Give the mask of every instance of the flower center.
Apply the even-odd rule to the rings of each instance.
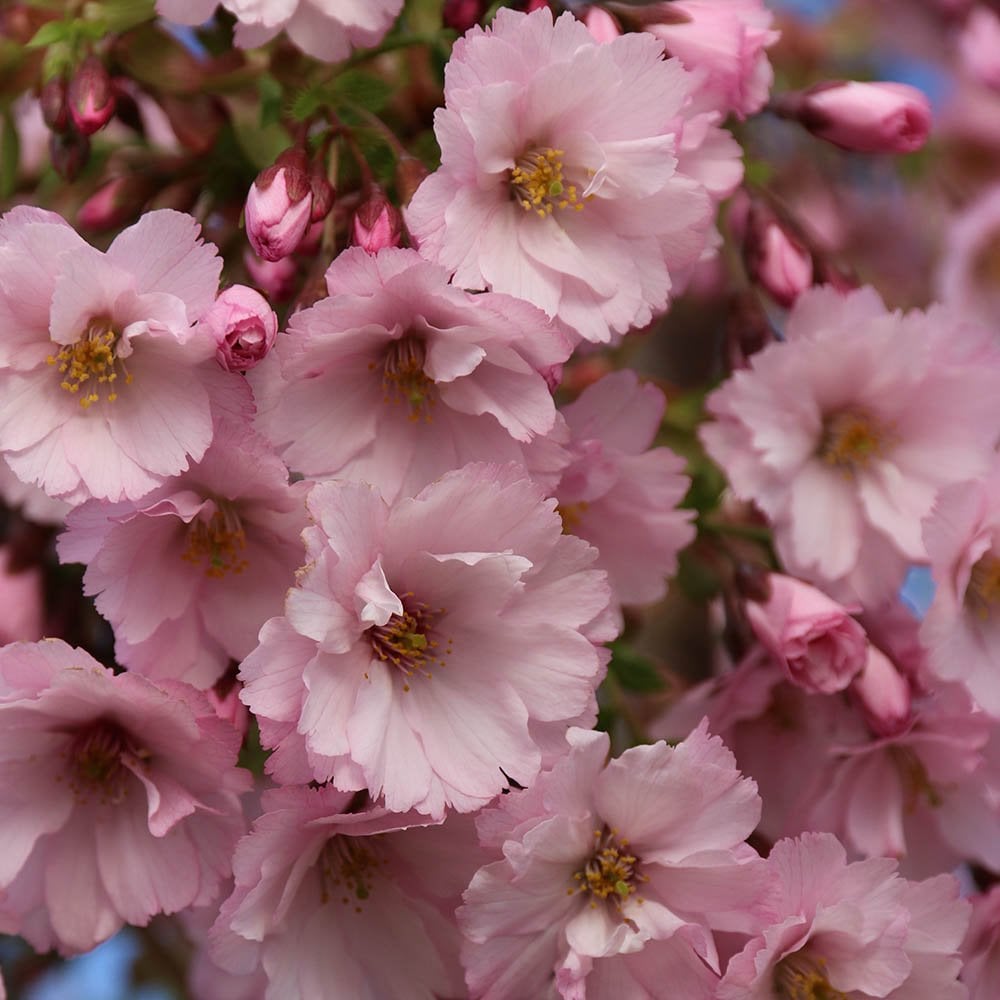
[[[85,334],[73,344],[64,346],[54,355],[49,355],[46,360],[49,365],[58,366],[58,371],[62,375],[61,388],[73,394],[78,394],[81,407],[86,409],[103,398],[112,404],[118,398],[117,391],[119,379],[126,384],[132,383],[132,376],[127,370],[123,360],[116,354],[119,336],[112,327],[110,320],[102,317],[91,321]]]
[[[579,525],[584,515],[589,508],[590,504],[586,501],[580,501],[575,503],[559,504],[556,509],[561,519],[564,533],[572,534]]]
[[[849,473],[865,467],[872,457],[878,456],[882,451],[886,442],[885,436],[868,414],[862,411],[845,411],[834,416],[825,422],[818,454],[826,463],[842,469]]]
[[[407,679],[402,690],[409,691],[408,678],[417,673],[430,680],[434,666],[445,667],[446,661],[441,657],[452,655],[452,639],[445,640],[444,650],[440,651],[441,642],[433,626],[434,620],[447,609],[442,608],[432,609],[425,603],[412,601],[412,592],[402,595],[405,612],[401,615],[393,614],[385,625],[372,627],[368,633],[372,649],[380,661],[392,663]]]
[[[592,895],[591,906],[597,906],[597,900],[611,900],[618,908],[637,891],[637,884],[648,880],[638,870],[639,860],[628,851],[628,841],[617,837],[617,830],[594,830],[595,846],[594,852],[581,869],[572,875],[577,885],[568,892],[586,892]]]
[[[796,952],[783,959],[775,969],[773,983],[776,996],[784,1000],[847,1000],[847,995],[831,986],[826,976],[826,964],[822,958],[814,958],[801,952]]]
[[[964,597],[965,606],[972,613],[984,621],[1000,610],[1000,558],[991,552],[984,555],[973,565]]]
[[[362,838],[337,835],[326,841],[318,860],[321,902],[325,904],[338,895],[342,904],[349,905],[354,901],[355,912],[363,912],[359,903],[369,899],[374,879],[386,862],[376,850],[378,837]]]
[[[382,383],[385,404],[403,403],[410,406],[409,420],[431,422],[431,408],[436,405],[435,383],[423,371],[426,355],[425,343],[418,337],[411,334],[392,342],[384,358]],[[378,365],[373,361],[368,368],[373,371]]]
[[[905,810],[911,814],[919,804],[919,800],[922,796],[931,808],[940,807],[943,803],[942,796],[929,777],[926,767],[915,751],[910,747],[899,745],[892,745],[887,750],[900,776],[906,795]]]
[[[544,149],[530,150],[519,158],[510,173],[510,183],[513,196],[525,211],[533,211],[542,219],[552,214],[555,208],[563,209],[570,208],[580,212],[584,207],[584,201],[580,198],[576,185],[567,182],[564,178],[563,151],[549,147]]]
[[[216,501],[217,508],[209,517],[205,517],[203,512],[189,525],[186,546],[181,555],[183,560],[197,566],[205,563],[205,576],[217,579],[224,577],[231,572],[238,575],[247,568],[248,562],[243,555],[246,545],[246,537],[238,513],[228,501]]]
[[[133,752],[126,736],[115,723],[101,720],[94,725],[79,732],[71,742],[66,753],[68,758],[69,786],[78,801],[86,801],[96,795],[101,804],[118,804],[124,799],[127,792],[127,782],[130,772],[121,762],[123,752]],[[134,754],[140,758],[148,755],[148,751],[141,751]]]

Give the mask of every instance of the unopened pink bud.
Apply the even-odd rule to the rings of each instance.
[[[298,276],[298,267],[294,259],[286,258],[276,261],[263,260],[248,250],[244,254],[244,263],[248,273],[255,284],[266,293],[273,302],[284,302],[291,298],[296,289]]]
[[[592,36],[597,42],[602,44],[610,42],[622,34],[621,28],[616,18],[604,9],[594,6],[588,8],[580,17]]]
[[[39,97],[39,102],[43,118],[49,129],[55,132],[63,132],[69,127],[70,117],[67,94],[68,86],[64,77],[58,76],[48,80],[42,88]]]
[[[893,736],[905,729],[910,719],[911,703],[911,693],[908,681],[896,668],[890,659],[876,647],[869,645],[865,667],[852,683],[849,691],[860,707],[870,728],[879,736]]]
[[[215,338],[217,359],[222,367],[231,372],[243,372],[252,369],[268,354],[275,342],[278,327],[277,318],[266,299],[253,289],[242,285],[233,285],[223,291],[199,322],[199,327]]]
[[[744,245],[744,254],[749,275],[758,284],[779,304],[786,307],[792,306],[800,294],[812,285],[813,279],[813,263],[811,254],[780,222],[770,211],[761,206],[754,206],[749,216]]]
[[[479,22],[486,12],[490,5],[487,0],[449,0],[444,0],[442,11],[442,21],[443,25],[460,33],[464,33]]]
[[[95,55],[90,55],[80,64],[69,83],[67,94],[70,113],[78,131],[85,135],[93,134],[105,125],[115,112],[115,97],[110,77],[106,68],[100,58]]]
[[[890,82],[833,81],[819,84],[800,94],[786,95],[775,103],[778,113],[795,119],[816,136],[847,150],[869,153],[908,153],[920,149],[926,141],[931,127],[931,109],[928,99],[920,90],[905,84]]]
[[[307,173],[295,165],[280,166],[276,163],[258,176],[250,190],[245,206],[245,222],[248,239],[257,255],[265,260],[276,261],[288,256],[297,248],[303,237],[312,215],[311,187]]]
[[[117,227],[139,215],[153,191],[155,182],[150,177],[135,173],[114,178],[105,184],[86,200],[77,213],[77,222],[82,228],[97,232]]]
[[[402,236],[403,223],[401,214],[380,189],[376,189],[370,197],[356,211],[352,225],[352,236],[354,244],[373,254],[384,248],[399,246]]]
[[[335,190],[323,173],[318,167],[314,166],[310,173],[310,187],[312,199],[312,208],[310,221],[314,223],[322,221],[332,210],[335,200]]]
[[[68,182],[75,181],[89,160],[90,148],[89,137],[71,127],[62,132],[52,132],[49,144],[50,157],[53,168],[58,175]]]

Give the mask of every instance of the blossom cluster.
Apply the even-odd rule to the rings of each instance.
[[[80,236],[62,202],[28,190],[0,218],[0,588],[0,931],[62,958],[85,953],[129,924],[156,938],[155,916],[176,916],[184,976],[195,1000],[444,1000],[755,1000],[979,1000],[997,990],[1000,861],[1000,373],[996,299],[972,290],[994,234],[957,217],[941,301],[894,309],[887,291],[856,281],[789,205],[744,175],[759,118],[855,154],[902,154],[922,148],[932,124],[927,98],[906,84],[830,80],[772,94],[780,23],[762,0],[502,4],[484,26],[487,4],[390,0],[159,0],[144,13],[102,4],[60,20],[17,9],[41,58],[37,105],[54,172],[82,187],[101,163],[100,136],[136,125],[160,186],[109,153],[109,177],[75,210]],[[629,367],[631,353],[724,302],[729,328],[709,345],[713,373],[692,392]],[[697,667],[684,671],[685,642],[659,658],[649,632],[677,611],[704,626]],[[934,579],[934,597],[919,615],[903,597],[920,567]],[[431,72],[426,55],[445,56],[437,110]],[[237,146],[245,187],[226,200]]]

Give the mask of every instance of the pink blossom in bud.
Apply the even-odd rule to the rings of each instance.
[[[260,362],[273,347],[277,334],[278,324],[277,317],[265,298],[253,289],[243,285],[233,285],[223,291],[200,321],[200,325],[208,330],[215,339],[217,346],[216,356],[221,366],[229,371],[248,371]]]
[[[923,528],[936,590],[921,629],[921,638],[929,652],[931,668],[938,677],[962,681],[982,708],[994,717],[1000,717],[1000,515],[1000,464],[996,464],[986,478],[949,486],[940,492]]]
[[[351,236],[353,244],[373,254],[386,247],[399,247],[402,238],[403,220],[400,212],[388,199],[381,190],[376,189],[370,197],[358,207],[353,218]]]
[[[44,583],[41,569],[36,565],[11,572],[11,550],[7,544],[0,548],[0,645],[20,641],[37,641],[43,637]]]
[[[261,172],[250,189],[245,205],[245,224],[248,239],[257,255],[269,261],[276,261],[288,256],[298,247],[311,220],[312,208],[311,188],[307,173],[296,164],[276,165]]]
[[[480,839],[498,858],[475,873],[456,916],[467,941],[462,954],[471,998],[519,1000],[558,996],[566,1000],[620,1000],[624,998],[712,1000],[720,971],[712,929],[751,932],[767,914],[766,867],[744,841],[759,819],[760,803],[755,784],[738,773],[732,754],[702,723],[679,745],[654,744],[634,747],[608,762],[608,734],[572,728],[566,734],[567,752],[526,791],[512,791],[478,816]]]
[[[73,504],[92,497],[115,501],[137,499],[202,458],[213,438],[216,416],[222,411],[244,420],[253,400],[243,377],[219,370],[214,338],[198,329],[197,322],[215,300],[222,263],[214,246],[203,242],[197,220],[172,210],[152,211],[116,236],[105,253],[89,246],[58,214],[20,206],[0,218],[0,327],[5,331],[0,350],[0,450],[16,475]]]
[[[872,606],[894,594],[910,563],[927,559],[920,527],[942,486],[984,474],[992,464],[997,435],[997,397],[1000,392],[1000,358],[990,328],[974,326],[940,305],[925,312],[889,313],[871,287],[844,294],[825,286],[804,291],[789,315],[784,342],[769,344],[709,397],[707,407],[717,420],[700,428],[710,455],[723,467],[737,496],[754,500],[771,519],[782,564],[794,575],[817,583],[838,600]]]
[[[471,290],[488,289],[525,299],[561,321],[581,339],[602,343],[646,323],[666,307],[710,245],[717,193],[729,194],[742,173],[738,144],[690,102],[695,81],[676,59],[664,60],[662,43],[645,33],[628,33],[601,45],[569,11],[554,21],[547,7],[526,15],[503,7],[486,30],[475,27],[456,43],[445,72],[445,107],[435,114],[435,128],[442,152],[441,166],[422,183],[406,210],[406,223],[423,256],[454,272],[456,285]]]
[[[601,554],[597,564],[607,571],[617,601],[624,604],[646,604],[664,597],[667,578],[676,571],[678,553],[695,537],[691,512],[677,509],[691,482],[684,473],[684,460],[666,448],[651,448],[667,403],[661,391],[650,383],[641,384],[633,372],[625,370],[608,375],[586,388],[577,400],[561,409],[570,433],[567,449],[572,457],[554,490],[565,530],[594,544]]]
[[[90,135],[102,128],[111,118],[115,110],[115,97],[109,74],[102,60],[97,55],[90,55],[78,67],[71,78],[68,86],[67,97],[70,113],[77,130],[84,135]]]
[[[814,276],[812,254],[772,214],[756,207],[750,213],[744,244],[744,253],[749,275],[779,304],[785,307],[792,306],[800,294],[812,284]]]
[[[285,258],[275,261],[260,259],[248,249],[244,252],[243,261],[249,275],[256,285],[274,302],[284,302],[291,298],[297,286],[298,266],[293,258]]]
[[[961,1000],[966,995],[957,980],[961,964],[959,952],[971,909],[959,896],[957,879],[948,874],[920,882],[911,882],[898,877],[894,860],[882,858],[848,864],[844,847],[829,833],[807,833],[795,840],[782,840],[774,846],[765,864],[772,873],[772,913],[744,949],[731,959],[715,996],[719,1000],[837,998],[915,1000]]]
[[[706,104],[725,116],[731,112],[742,118],[759,111],[767,101],[774,74],[764,51],[778,40],[779,32],[770,28],[774,17],[761,0],[673,0],[669,3],[657,2],[627,9],[636,14],[643,29],[662,40],[669,55],[677,57],[698,79],[697,94]]]
[[[334,188],[324,174],[321,168],[314,164],[309,176],[312,201],[312,212],[309,220],[314,223],[324,220],[334,206],[335,196]]]
[[[908,153],[921,149],[926,142],[931,126],[931,108],[928,99],[920,90],[902,83],[888,82],[831,81],[816,85],[800,94],[782,96],[777,105],[779,113],[796,120],[816,136],[847,150],[866,153]]]
[[[867,642],[864,630],[851,615],[857,608],[844,607],[808,583],[774,572],[769,578],[770,595],[765,602],[747,602],[746,613],[758,640],[785,669],[789,680],[808,691],[828,694],[845,689],[866,664]]]
[[[50,160],[56,173],[66,181],[71,182],[77,178],[89,160],[90,148],[89,137],[74,128],[68,128],[62,133],[53,132],[49,141]]]
[[[1000,89],[1000,18],[997,13],[982,4],[977,4],[969,14],[958,40],[959,65],[976,80],[994,89]]]
[[[64,76],[54,76],[43,85],[39,97],[39,101],[44,121],[48,128],[55,132],[64,132],[68,126],[70,121],[70,114],[67,97],[67,82]]]
[[[489,7],[489,3],[482,0],[444,0],[442,11],[442,24],[462,34],[480,21]]]
[[[972,898],[972,918],[962,946],[963,964],[961,980],[969,989],[968,1000],[993,1000],[1000,995],[1000,885],[995,885],[987,892]]]
[[[142,208],[156,188],[156,182],[150,177],[136,171],[114,178],[102,186],[83,203],[77,214],[77,222],[82,229],[100,232],[119,227],[138,216]]]
[[[600,43],[608,43],[622,34],[621,26],[613,15],[601,7],[593,6],[586,9],[583,13],[581,19],[588,29],[595,40]]]
[[[0,803],[4,817],[4,849],[0,857],[0,932],[23,934],[39,952],[55,947],[65,955],[89,950],[127,923],[144,927],[153,915],[211,903],[230,872],[230,857],[244,826],[238,797],[251,786],[250,774],[235,767],[240,740],[234,728],[219,719],[200,693],[180,683],[157,685],[133,673],[114,674],[81,650],[55,639],[34,643],[15,643],[0,649],[0,724],[5,737],[0,753],[3,778]]]
[[[850,693],[863,712],[868,725],[876,734],[892,737],[905,729],[911,717],[912,696],[910,683],[888,656],[875,646],[869,644],[864,668],[854,679],[850,687]]]
[[[339,480],[315,484],[306,501],[315,523],[305,530],[306,566],[286,600],[285,616],[271,619],[260,632],[260,645],[241,663],[242,699],[257,717],[264,745],[276,748],[266,767],[281,782],[329,781],[346,791],[367,788],[392,811],[415,810],[441,818],[448,808],[466,812],[482,807],[507,787],[509,778],[528,786],[541,769],[543,747],[594,707],[594,691],[603,673],[607,652],[594,644],[616,634],[605,614],[610,594],[604,573],[592,568],[597,552],[583,541],[564,534],[553,504],[519,467],[472,464],[444,476],[416,495],[389,505],[369,485]]]

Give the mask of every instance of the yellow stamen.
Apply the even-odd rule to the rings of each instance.
[[[58,367],[59,373],[64,376],[59,386],[66,391],[79,396],[80,406],[86,409],[103,398],[112,404],[118,397],[117,389],[120,375],[125,385],[132,383],[132,375],[128,372],[122,359],[117,356],[116,349],[119,337],[107,319],[94,319],[83,336],[73,344],[62,346],[56,354],[47,357],[47,364]]]
[[[983,621],[1000,611],[1000,557],[989,551],[972,566],[969,582],[964,595],[964,602],[967,609]]]
[[[776,996],[782,1000],[848,1000],[847,995],[831,986],[826,975],[826,962],[821,958],[815,958],[802,952],[796,952],[783,959],[775,969],[773,983]]]
[[[435,383],[423,371],[427,351],[423,340],[411,333],[392,342],[383,360],[383,377],[382,382],[385,404],[403,403],[410,406],[409,420],[417,421],[422,417],[425,423],[431,423],[431,408],[436,405]],[[372,361],[369,366],[369,370],[376,370],[377,363]]]
[[[585,501],[580,501],[575,503],[561,504],[557,506],[556,511],[561,517],[564,533],[572,534],[579,525],[583,516],[589,508],[589,503]]]
[[[510,184],[515,199],[525,211],[534,211],[541,219],[550,216],[555,208],[582,211],[584,204],[576,185],[567,182],[564,176],[563,150],[548,148],[529,151],[518,159],[510,174]]]
[[[189,526],[186,546],[180,557],[184,560],[195,565],[205,562],[205,577],[220,579],[232,572],[235,576],[241,573],[249,566],[242,554],[246,547],[246,537],[238,513],[227,501],[217,501],[217,508],[206,520],[199,516]]]
[[[638,859],[627,850],[628,840],[619,839],[615,830],[594,830],[595,846],[594,852],[581,869],[573,874],[573,878],[577,884],[575,888],[568,890],[589,893],[593,898],[590,905],[597,906],[597,900],[610,900],[620,912],[623,903],[637,892],[637,884],[648,880],[638,870]]]
[[[431,609],[426,603],[413,601],[412,593],[402,594],[405,609],[402,615],[393,614],[384,626],[376,626],[369,630],[369,637],[374,652],[380,661],[390,663],[406,677],[403,688],[405,692],[409,690],[409,678],[416,673],[430,679],[434,667],[444,667],[447,663],[442,657],[452,655],[452,639],[445,639],[445,648],[439,653],[441,642],[434,627],[434,620],[447,610],[443,608]]]
[[[338,894],[343,905],[354,904],[355,912],[363,912],[360,904],[370,898],[375,878],[386,862],[377,849],[378,837],[353,837],[338,835],[328,839],[321,852],[317,864],[319,870],[321,903],[325,904]]]
[[[887,439],[885,434],[868,414],[862,411],[844,411],[826,421],[818,453],[824,462],[842,469],[849,474],[860,468],[864,468],[870,460],[883,452]]]

